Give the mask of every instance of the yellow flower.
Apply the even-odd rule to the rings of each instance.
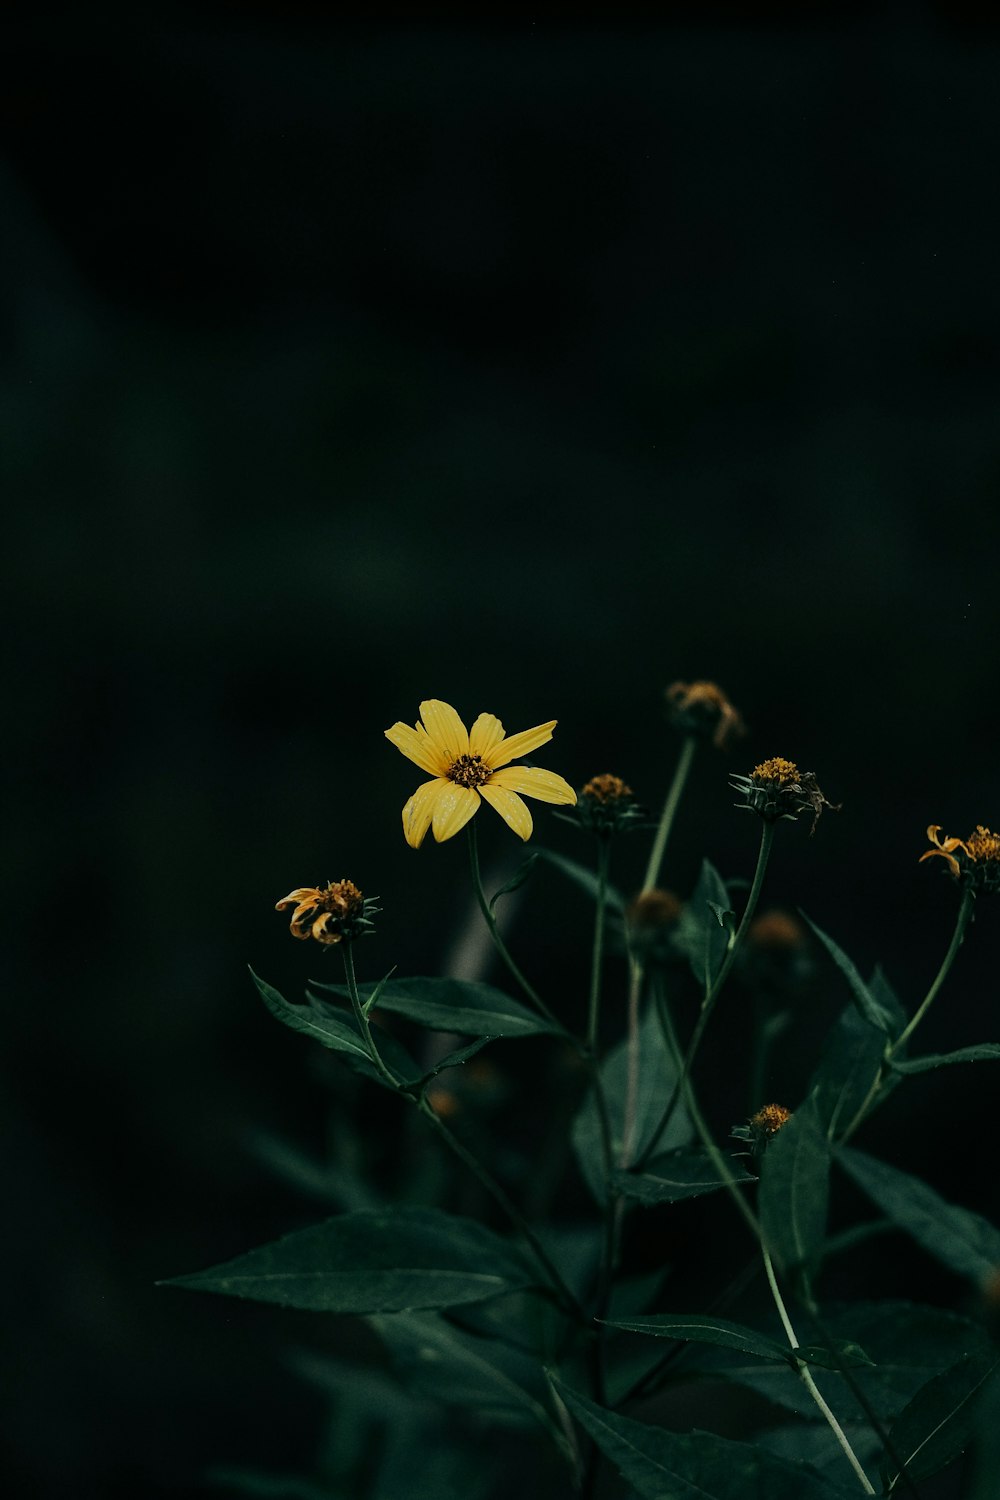
[[[965,841],[953,836],[941,837],[941,825],[929,825],[926,836],[935,847],[927,850],[920,858],[920,862],[931,857],[943,857],[952,876],[977,893],[994,893],[1000,889],[1000,836],[980,823]]]
[[[457,834],[477,811],[483,797],[524,841],[530,837],[534,823],[522,795],[555,804],[575,805],[577,795],[563,777],[541,769],[511,766],[509,762],[528,754],[551,739],[556,720],[507,737],[501,722],[491,714],[481,713],[468,731],[455,709],[440,700],[428,700],[420,704],[421,721],[413,727],[398,721],[384,734],[406,757],[435,778],[421,785],[402,809],[403,833],[410,847],[419,848],[429,828],[439,843]]]
[[[927,837],[935,847],[926,851],[920,858],[918,862],[922,862],[928,858],[939,856],[945,859],[953,876],[958,878],[961,872],[959,864],[954,855],[954,850],[961,849],[968,853],[966,844],[959,838],[952,836],[940,839],[941,825],[930,825],[927,829]]]
[[[277,903],[275,909],[280,911],[294,906],[290,922],[291,933],[297,939],[306,940],[311,937],[322,944],[333,945],[371,930],[373,925],[368,914],[379,909],[372,900],[366,900],[354,882],[346,880],[330,882],[323,888],[297,888]]]

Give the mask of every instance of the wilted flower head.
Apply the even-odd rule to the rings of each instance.
[[[580,789],[574,816],[581,826],[604,836],[642,824],[646,816],[645,811],[636,801],[632,790],[620,777],[605,773],[593,777]]]
[[[732,741],[746,733],[743,718],[716,683],[708,681],[697,681],[690,683],[678,681],[665,690],[672,723],[684,733],[700,738],[709,739],[717,749],[726,749]]]
[[[791,914],[781,909],[771,909],[754,918],[749,925],[746,939],[748,946],[763,951],[776,953],[794,951],[802,948],[806,942],[805,930],[801,922]]]
[[[792,1116],[792,1112],[782,1105],[774,1102],[763,1107],[750,1117],[746,1125],[733,1127],[731,1137],[750,1143],[752,1156],[757,1157],[761,1155],[770,1141]]]
[[[327,946],[350,940],[374,929],[371,916],[379,910],[374,898],[366,899],[353,881],[345,880],[330,882],[323,888],[298,888],[276,903],[276,910],[284,910],[291,906],[295,907],[290,920],[290,930],[295,939],[306,940],[310,937]]]
[[[683,909],[683,903],[672,891],[654,887],[641,893],[632,900],[627,911],[629,925],[634,931],[657,930],[674,925],[678,920]]]
[[[736,806],[757,812],[767,821],[774,822],[785,819],[796,819],[801,812],[810,810],[813,819],[809,834],[815,831],[816,824],[824,807],[839,811],[839,806],[829,802],[819,787],[815,774],[811,772],[801,772],[795,763],[779,756],[765,761],[756,766],[749,776],[733,775],[730,784],[747,799]]]
[[[941,825],[929,825],[926,835],[934,847],[926,851],[920,858],[920,862],[932,857],[940,857],[945,860],[952,876],[974,892],[986,894],[1000,890],[1000,837],[980,823],[965,841],[953,836],[941,838]]]
[[[429,828],[438,842],[452,838],[473,817],[483,797],[524,841],[530,837],[533,827],[532,815],[521,797],[525,795],[554,804],[575,805],[577,795],[563,777],[545,770],[508,764],[551,740],[555,720],[508,737],[500,720],[490,714],[480,714],[469,731],[454,708],[440,700],[427,700],[420,704],[421,721],[412,727],[399,721],[384,732],[387,738],[408,758],[435,778],[422,784],[404,806],[402,816],[405,839],[414,849],[420,846]]]

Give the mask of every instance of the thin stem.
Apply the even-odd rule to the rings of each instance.
[[[628,1166],[633,1147],[637,1113],[639,1070],[639,1009],[644,979],[644,969],[640,960],[630,957],[627,1009],[627,1062],[623,1117],[620,1163],[622,1170]]]
[[[864,1099],[840,1138],[841,1143],[847,1143],[870,1112],[883,1086],[889,1065],[897,1052],[903,1048],[926,1014],[942,986],[956,957],[972,914],[975,898],[974,893],[967,888],[963,894],[949,946],[935,978],[916,1012],[895,1042],[887,1048],[882,1062]]]
[[[751,887],[740,923],[730,942],[723,962],[705,997],[674,1088],[654,1133],[636,1164],[639,1169],[646,1163],[658,1144],[672,1117],[682,1093],[711,1014],[731,971],[754,914],[762,888],[773,841],[776,823],[763,821],[757,864]]]
[[[656,887],[667,843],[674,819],[692,763],[697,745],[697,737],[688,734],[683,744],[672,782],[668,791],[651,851],[642,890],[643,895]]]
[[[876,1493],[838,1421],[816,1385],[807,1365],[801,1359],[795,1359],[796,1372],[826,1420],[866,1494],[872,1495]],[[766,1275],[776,1307],[791,1348],[796,1351],[800,1346],[778,1286],[772,1262],[766,1246],[762,1244],[762,1251]]]
[[[369,1021],[362,1004],[358,990],[353,958],[352,941],[343,941],[341,946],[347,986],[354,1014],[371,1059],[381,1077],[394,1089],[399,1089],[399,1081],[384,1063],[374,1042]]]
[[[560,1035],[566,1036],[565,1029],[560,1024],[519,968],[506,946],[499,932],[496,918],[488,903],[483,886],[479,861],[476,827],[474,819],[467,824],[468,845],[471,875],[475,894],[495,948],[511,974],[523,992],[540,1013],[556,1027]]]
[[[594,929],[588,1014],[587,1043],[588,1050],[592,1053],[596,1052],[599,1019],[606,899],[610,865],[611,841],[609,837],[601,837],[598,842],[597,892]]]
[[[531,1227],[502,1187],[436,1113],[423,1095],[416,1103],[421,1113],[433,1126],[452,1151],[476,1177],[501,1208],[530,1246],[537,1260],[544,1270],[565,1310],[572,1316],[583,1321],[584,1317],[582,1308]]]

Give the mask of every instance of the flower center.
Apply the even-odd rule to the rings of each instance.
[[[759,782],[776,782],[780,784],[785,784],[799,781],[800,774],[796,764],[782,757],[778,757],[767,760],[755,767],[752,773],[752,780]]]
[[[364,902],[362,892],[351,880],[342,880],[337,882],[330,882],[324,890],[317,892],[318,898],[317,905],[337,918],[343,919],[355,916],[362,910]]]
[[[582,795],[593,799],[601,804],[612,803],[632,796],[632,790],[621,778],[610,774],[602,774],[591,778],[582,789]]]
[[[1000,861],[1000,835],[995,834],[983,825],[977,825],[976,832],[965,841],[965,846],[969,856],[974,862],[995,861]]]
[[[463,754],[455,761],[446,773],[447,778],[459,785],[468,788],[476,788],[487,782],[493,774],[492,769],[480,755]]]

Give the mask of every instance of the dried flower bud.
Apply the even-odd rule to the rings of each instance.
[[[690,683],[678,681],[665,690],[671,722],[684,733],[698,738],[710,740],[716,749],[725,750],[733,741],[747,732],[741,715],[715,683],[708,681],[697,681]]]
[[[682,901],[671,891],[658,888],[652,888],[637,895],[629,905],[627,912],[628,925],[634,933],[657,931],[674,926],[680,917],[683,908]]]
[[[802,923],[790,913],[780,909],[771,909],[753,919],[747,931],[746,941],[748,946],[763,952],[783,953],[801,950],[806,945],[806,934]]]
[[[785,1107],[775,1102],[763,1107],[750,1117],[746,1125],[733,1127],[731,1137],[749,1143],[751,1148],[750,1155],[756,1158],[763,1154],[769,1142],[788,1121],[793,1114]]]
[[[593,777],[580,790],[572,816],[579,824],[603,837],[643,825],[646,820],[646,811],[636,802],[632,790],[620,777],[605,773]]]
[[[367,899],[353,882],[347,879],[329,883],[324,888],[298,888],[276,903],[276,911],[294,907],[289,923],[292,936],[301,940],[312,938],[324,945],[334,945],[372,931],[374,927],[371,916],[379,910],[374,898]]]
[[[749,776],[733,775],[730,784],[746,798],[738,807],[756,812],[767,821],[774,822],[785,819],[795,820],[802,811],[812,812],[811,835],[823,809],[839,810],[840,805],[830,803],[820,789],[814,773],[800,771],[795,763],[778,756],[756,766]]]

